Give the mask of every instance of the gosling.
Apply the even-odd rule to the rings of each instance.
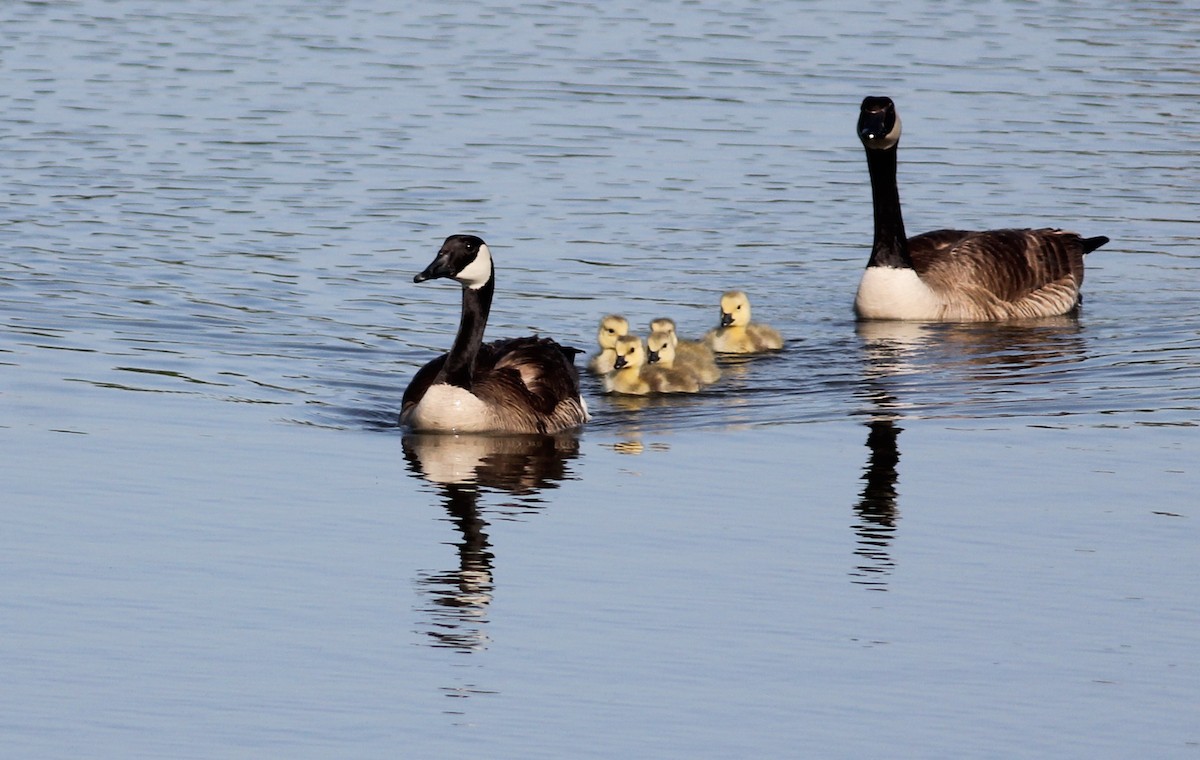
[[[604,382],[606,392],[630,395],[647,395],[657,393],[693,393],[699,390],[700,384],[693,375],[648,366],[645,347],[641,339],[633,334],[618,337],[615,348],[616,356],[613,371],[605,375]]]
[[[651,333],[666,333],[674,350],[676,364],[690,368],[702,383],[709,384],[716,382],[721,376],[720,370],[717,366],[713,350],[701,341],[685,340],[678,337],[674,321],[669,318],[657,318],[650,323]]]
[[[783,340],[779,332],[768,325],[751,322],[751,309],[748,297],[741,291],[728,291],[722,295],[720,303],[721,318],[720,325],[707,333],[704,340],[716,353],[735,353],[746,354],[777,350],[783,347]]]
[[[649,369],[664,371],[674,374],[693,377],[701,386],[715,383],[720,377],[720,371],[714,362],[707,366],[686,362],[679,358],[676,346],[671,342],[670,335],[664,331],[654,331],[648,338],[646,344]]]
[[[589,371],[598,375],[605,375],[613,371],[616,354],[615,348],[617,339],[628,333],[629,325],[628,321],[620,315],[610,314],[601,319],[597,335],[597,340],[601,350],[592,357],[588,364]]]

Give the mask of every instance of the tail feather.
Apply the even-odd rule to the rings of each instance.
[[[1096,236],[1082,239],[1083,250],[1085,254],[1093,251],[1110,242],[1109,238],[1105,236]]]

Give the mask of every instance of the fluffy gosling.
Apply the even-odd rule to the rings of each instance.
[[[720,325],[707,333],[704,340],[717,353],[756,353],[782,349],[783,340],[779,332],[768,325],[751,322],[751,309],[749,299],[743,291],[728,291],[722,295],[720,303],[721,318]]]
[[[613,371],[616,354],[615,348],[617,339],[627,334],[629,327],[628,321],[620,315],[611,314],[602,318],[599,325],[597,336],[597,341],[601,350],[592,357],[587,365],[589,370],[594,374],[603,375]]]
[[[645,347],[641,339],[633,334],[618,337],[615,348],[616,354],[613,371],[605,375],[604,382],[606,392],[630,395],[646,395],[654,393],[668,393],[697,392],[700,387],[699,381],[692,375],[676,371],[670,371],[648,365]]]
[[[690,369],[704,385],[716,382],[722,374],[715,361],[713,350],[703,342],[679,339],[674,321],[669,318],[657,318],[650,323],[651,335],[662,333],[666,335],[674,350],[676,365]]]
[[[679,359],[677,348],[672,342],[668,333],[664,331],[656,331],[651,333],[646,342],[648,364],[650,369],[664,372],[674,376],[695,378],[700,385],[709,385],[720,378],[720,372],[714,361],[709,365],[699,365]]]

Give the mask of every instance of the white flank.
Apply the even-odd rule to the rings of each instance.
[[[943,310],[942,300],[921,280],[913,269],[873,266],[864,271],[855,300],[855,310],[858,316],[865,319],[930,320],[941,318]]]
[[[473,289],[481,288],[492,276],[492,262],[490,250],[486,244],[482,244],[474,260],[458,273],[454,279],[466,287]]]
[[[438,384],[430,387],[421,400],[409,413],[406,421],[414,430],[472,433],[493,431],[497,428],[492,410],[482,400],[463,388],[446,384]]]

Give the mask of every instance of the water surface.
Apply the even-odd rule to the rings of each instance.
[[[1194,756],[1200,744],[1196,512],[1200,366],[1197,15],[1184,5],[1139,2],[1118,10],[1020,2],[541,4],[103,2],[12,5],[1,44],[0,140],[8,157],[0,287],[0,430],[6,462],[4,528],[0,533],[0,735],[14,757],[425,757],[486,751],[493,757]],[[482,234],[497,255],[498,291],[488,335],[546,334],[590,350],[599,316],[620,311],[638,327],[668,315],[691,337],[713,325],[720,292],[738,286],[789,341],[780,354],[726,362],[723,381],[693,398],[607,398],[592,377],[583,387],[595,419],[582,433],[544,440],[405,436],[393,423],[407,378],[453,339],[459,295],[451,283],[411,283],[448,233]],[[891,94],[905,120],[899,176],[908,229],[1059,225],[1113,240],[1091,256],[1079,316],[1017,325],[855,325],[849,304],[872,237],[869,183],[853,126],[864,94]]]

